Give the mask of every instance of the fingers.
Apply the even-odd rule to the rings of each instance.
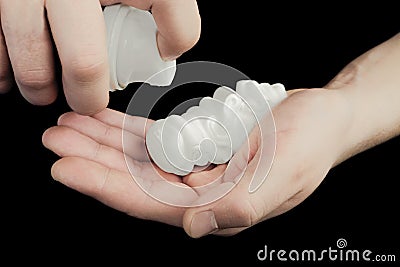
[[[213,204],[198,208],[187,209],[183,219],[183,226],[188,235],[195,238],[214,233],[219,233],[223,234],[229,232],[232,234],[242,230],[255,224],[259,220],[260,212],[258,208],[251,201],[247,190],[248,182],[246,186],[241,186],[240,184],[236,187],[227,195]]]
[[[103,145],[84,135],[70,128],[62,126],[53,127],[45,131],[42,137],[42,139],[44,146],[62,157],[80,157],[97,162],[109,168],[115,169],[119,171],[128,172],[123,153],[113,148]]]
[[[183,178],[183,182],[188,185],[192,187],[197,187],[206,185],[213,182],[221,176],[225,170],[227,166],[226,164],[216,165],[215,167],[208,170],[204,170],[197,172],[193,172],[184,177]]]
[[[0,28],[0,94],[8,92],[11,88],[12,84],[12,81],[11,68],[8,54],[2,29]],[[0,15],[0,26],[1,24],[1,13]]]
[[[173,225],[180,226],[182,223],[183,209],[170,206],[161,203],[155,200],[150,197],[140,189],[129,174],[108,168],[100,164],[86,159],[73,157],[66,157],[56,162],[52,168],[52,176],[58,181],[73,189],[90,196],[113,208],[139,218],[158,221]]]
[[[125,114],[121,112],[107,108],[107,109],[93,115],[93,117],[104,123],[117,128],[123,128]]]
[[[149,127],[152,125],[153,121],[149,119],[143,117],[131,116],[114,110],[108,109],[104,110],[92,116],[106,124],[119,128],[123,129],[132,133],[133,134],[142,138],[145,138],[145,134]]]
[[[152,5],[152,0],[111,0],[100,0],[101,4],[104,6],[116,4],[120,3],[128,5],[130,5],[139,9],[146,10],[150,10]]]
[[[61,116],[58,121],[58,125],[69,127],[90,138],[102,145],[107,146],[124,153],[135,160],[144,161],[148,160],[147,152],[144,139],[135,135],[128,131],[124,131],[120,128],[112,126],[94,118],[77,114],[78,113],[70,112]]]
[[[259,156],[257,154],[259,142],[259,137],[254,130],[249,138],[249,143],[242,146],[229,163],[225,170],[223,168],[224,176],[223,180],[233,182],[243,175],[239,183],[224,197],[209,205],[197,208],[188,209],[184,216],[183,226],[186,232],[192,237],[196,238],[213,233],[219,233],[223,234],[227,232],[231,233],[235,233],[253,225],[260,219],[263,213],[261,202],[255,202],[254,197],[249,193],[248,189],[254,170],[257,165]]]
[[[184,230],[192,237],[197,238],[208,234],[227,235],[233,235],[263,220],[280,214],[290,209],[302,201],[303,199],[293,198],[293,201],[287,201],[297,194],[296,187],[288,183],[285,176],[280,176],[274,173],[275,177],[269,177],[262,187],[254,193],[249,193],[248,188],[251,178],[247,172],[238,185],[228,194],[223,198],[209,205],[203,207],[188,209],[184,216],[183,222]]]
[[[30,102],[34,104],[41,105],[49,104],[56,99],[57,91],[55,76],[52,45],[46,22],[45,13],[43,2],[38,0],[32,1],[14,0],[16,1],[2,1],[1,6],[1,23],[4,35],[16,82],[23,96]],[[2,80],[9,81],[9,68],[6,58],[6,53],[4,47],[4,41],[0,41],[0,56],[2,60],[1,67],[1,74]]]
[[[93,114],[98,112],[105,108],[108,102],[109,80],[105,25],[101,7],[98,0],[46,0],[46,6],[48,19],[61,62],[63,70],[63,83],[65,95],[68,102],[72,109],[81,114]]]
[[[158,28],[157,41],[161,57],[167,60],[172,60],[176,58],[193,47],[197,42],[200,36],[201,26],[201,21],[196,0],[144,0],[125,0],[121,1],[105,0],[101,0],[102,5],[108,5],[118,3],[122,3],[146,10],[151,9]]]
[[[157,41],[161,57],[167,60],[171,60],[176,58],[194,46],[197,42],[200,36],[201,26],[201,22],[196,0],[179,0],[171,1],[159,0],[153,2],[152,13],[156,22],[158,29]]]
[[[147,183],[155,181],[161,181],[164,179],[171,182],[181,182],[181,179],[175,175],[163,172],[158,167],[154,166],[149,162],[140,162],[130,157],[125,157],[122,152],[112,147],[97,142],[88,136],[79,132],[72,128],[65,126],[56,126],[45,131],[42,137],[42,141],[45,147],[51,150],[58,155],[62,157],[81,157],[96,162],[109,168],[128,173],[129,171],[132,175],[145,178]]]
[[[281,155],[280,153],[271,170],[268,174],[268,169],[262,166],[264,155],[259,148],[261,144],[257,131],[253,131],[249,138],[249,143],[247,147],[243,146],[235,155],[229,164],[234,166],[232,173],[226,170],[224,180],[235,180],[236,174],[244,171],[243,177],[232,191],[223,198],[209,205],[202,207],[190,209],[185,213],[183,224],[186,232],[193,237],[200,237],[212,233],[223,235],[229,235],[237,233],[261,221],[269,214],[277,209],[290,198],[298,193],[300,189],[296,183],[294,172],[297,171],[286,166],[296,166],[294,162],[286,159],[291,155]],[[269,174],[268,177],[257,191],[250,193],[249,186],[252,180],[260,178],[253,175],[260,175],[264,176]],[[264,173],[257,172],[261,165],[261,169],[264,169]]]

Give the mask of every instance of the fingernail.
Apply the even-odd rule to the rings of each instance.
[[[62,172],[58,166],[58,162],[56,162],[56,164],[55,162],[51,168],[51,175],[54,180],[58,182],[60,182],[60,179],[61,181],[63,177],[62,176]]]
[[[190,228],[190,232],[192,237],[196,238],[204,236],[209,234],[213,232],[218,229],[218,226],[215,217],[214,213],[211,211],[204,211],[197,214],[195,214],[192,220]]]

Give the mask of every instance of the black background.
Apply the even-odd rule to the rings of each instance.
[[[236,263],[242,261],[249,265],[260,264],[256,258],[256,252],[265,245],[274,249],[323,249],[330,246],[335,247],[337,238],[346,238],[349,249],[369,249],[377,253],[395,254],[400,261],[399,245],[398,192],[400,139],[396,138],[356,156],[335,168],[330,172],[317,190],[305,201],[293,210],[281,216],[259,224],[233,237],[222,237],[210,236],[197,240],[187,237],[183,230],[159,223],[139,220],[116,211],[88,197],[63,186],[50,177],[50,167],[58,157],[43,147],[40,140],[42,132],[56,123],[57,117],[69,109],[61,95],[53,105],[45,107],[36,107],[28,104],[15,88],[10,94],[0,96],[1,183],[0,188],[1,202],[0,261],[9,256],[16,262],[23,260],[44,262],[55,256],[54,264],[66,261],[76,262],[126,262],[129,266],[143,260],[150,264],[160,260],[162,264],[192,264],[198,261]],[[233,1],[198,1],[202,19],[202,36],[195,48],[183,55],[177,62],[204,60],[220,62],[238,69],[259,82],[282,82],[288,89],[322,87],[343,67],[353,59],[399,32],[400,19],[395,7],[383,4],[371,6],[367,4],[353,8],[336,2],[320,4],[280,2],[274,5],[261,1],[247,1],[240,4]],[[124,91],[112,93],[109,107],[123,112],[138,85],[133,85]],[[209,90],[202,91],[201,86],[186,87],[185,97],[208,95]]]

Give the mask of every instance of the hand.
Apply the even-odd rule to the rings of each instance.
[[[89,195],[114,208],[135,217],[163,222],[171,225],[182,226],[182,219],[185,209],[164,204],[151,197],[138,186],[137,182],[147,185],[147,192],[153,195],[166,194],[173,197],[182,198],[189,201],[194,201],[199,196],[180,177],[166,173],[155,166],[148,160],[147,153],[144,143],[144,131],[152,122],[144,118],[127,116],[117,111],[107,109],[90,117],[71,112],[62,115],[58,121],[58,125],[47,130],[43,135],[43,144],[63,158],[52,166],[52,175],[55,179],[68,186],[85,194]],[[168,182],[160,181],[160,176],[170,182],[175,183],[187,189],[183,195],[181,189],[178,195],[165,190],[165,186]],[[215,177],[224,170],[224,165],[210,170],[203,170],[204,175]],[[123,143],[123,137],[130,143]]]
[[[346,66],[324,89],[298,90],[292,91],[289,97],[273,110],[276,127],[276,145],[275,158],[270,171],[261,171],[267,155],[263,155],[263,144],[268,144],[268,136],[260,135],[260,131],[255,129],[250,137],[250,160],[245,162],[247,151],[240,150],[230,163],[241,168],[247,165],[244,176],[236,187],[225,197],[210,205],[194,209],[190,209],[185,212],[183,225],[187,233],[195,238],[212,232],[223,235],[235,234],[259,222],[286,212],[300,203],[315,190],[332,167],[356,154],[388,140],[400,134],[400,105],[398,105],[400,79],[398,73],[400,58],[400,34],[397,35],[365,53]],[[261,180],[268,173],[267,179],[255,193],[249,194],[248,190],[251,179]],[[199,181],[194,173],[190,180]],[[267,124],[261,122],[261,130]]]
[[[322,89],[299,90],[289,91],[289,97],[276,107],[273,111],[276,128],[276,153],[270,172],[265,164],[267,156],[262,146],[269,146],[270,136],[261,134],[269,131],[263,128],[269,123],[261,122],[261,127],[254,130],[249,138],[250,150],[242,148],[229,163],[242,169],[246,168],[243,177],[235,188],[225,197],[209,205],[190,209],[185,212],[183,224],[186,231],[191,237],[199,237],[211,233],[222,235],[230,235],[235,234],[257,223],[288,211],[303,201],[314,191],[324,178],[327,173],[338,161],[345,148],[343,146],[343,139],[350,123],[351,109],[341,91]],[[253,193],[249,193],[249,186],[252,179],[262,180],[268,173],[267,178],[260,188]],[[202,181],[198,176],[203,174],[193,174],[186,179],[192,181],[191,186],[201,185]],[[207,183],[213,178],[208,177]],[[224,179],[233,179],[228,176]],[[249,157],[245,156],[250,153]]]
[[[300,203],[315,190],[332,167],[352,156],[400,134],[400,107],[397,100],[400,93],[398,89],[399,77],[394,70],[398,68],[400,53],[399,47],[400,35],[397,35],[361,56],[347,66],[323,89],[301,89],[289,91],[289,97],[273,109],[273,113],[276,127],[276,151],[271,170],[265,167],[266,154],[263,146],[270,145],[270,136],[261,133],[270,132],[269,123],[261,122],[259,127],[254,129],[249,137],[249,146],[245,146],[235,154],[229,163],[235,169],[234,174],[244,170],[244,176],[234,188],[224,197],[208,205],[195,208],[176,208],[162,204],[146,196],[132,181],[124,168],[121,147],[121,128],[123,115],[107,110],[92,117],[74,117],[73,112],[60,118],[59,124],[68,126],[58,126],[45,132],[43,139],[45,146],[64,157],[53,166],[52,174],[55,179],[77,190],[97,198],[110,206],[142,218],[147,218],[182,226],[191,237],[199,237],[211,233],[222,235],[230,235],[235,234],[259,222],[286,212]],[[165,177],[188,188],[208,183],[223,174],[228,181],[236,178],[228,172],[224,172],[226,165],[221,165],[213,169],[189,175],[180,180],[173,176]],[[267,178],[258,190],[249,194],[249,186],[252,180],[261,180]],[[131,125],[143,125],[143,119],[133,118]],[[128,127],[131,133],[143,139],[134,127]],[[149,170],[139,164],[137,170]],[[142,153],[131,153],[132,158]],[[135,151],[138,146],[129,146]],[[375,112],[378,104],[379,112]]]
[[[159,29],[157,41],[161,56],[166,60],[175,58],[191,48],[198,40],[200,33],[200,18],[195,0],[158,0],[150,1],[128,0],[124,1],[98,0],[34,0],[30,1],[16,0],[0,0],[0,93],[4,93],[11,88],[13,76],[23,96],[30,102],[37,105],[44,105],[52,103],[57,97],[57,87],[55,65],[53,54],[57,51],[62,67],[62,82],[65,95],[68,102],[72,109],[81,114],[94,114],[105,108],[108,104],[109,76],[105,25],[101,5],[107,5],[121,3],[152,11]]]
[[[257,167],[259,160],[263,161],[260,128],[255,128],[250,137],[250,155],[249,160],[244,156],[248,151],[244,148],[237,153],[229,163],[235,166],[247,167],[243,177],[235,188],[223,198],[208,205],[195,208],[179,208],[160,203],[142,191],[134,181],[127,168],[122,147],[122,132],[129,135],[130,145],[124,147],[128,164],[137,172],[132,174],[139,178],[154,181],[159,173],[168,180],[189,188],[206,184],[218,177],[225,171],[226,165],[191,174],[182,179],[176,176],[164,173],[147,161],[143,130],[147,119],[127,116],[129,127],[122,129],[124,114],[108,109],[91,117],[83,116],[73,113],[67,113],[60,117],[58,125],[46,131],[43,136],[43,144],[63,158],[54,164],[51,174],[55,179],[74,189],[91,196],[114,208],[136,217],[159,221],[178,226],[183,226],[190,236],[199,237],[212,232],[222,235],[234,234],[261,221],[283,213],[303,201],[319,184],[336,161],[341,151],[341,139],[348,123],[348,108],[339,91],[320,89],[291,91],[290,96],[273,110],[277,131],[277,139],[275,160],[266,180],[255,193],[249,193],[248,189]],[[225,172],[225,180],[232,180],[236,177],[227,177],[236,172]],[[261,166],[261,171],[256,175],[266,175],[268,170],[263,171]],[[271,145],[269,140],[263,140],[265,145]]]

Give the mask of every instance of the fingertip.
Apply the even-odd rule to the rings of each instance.
[[[57,127],[55,126],[50,128],[49,128],[44,131],[42,135],[42,144],[47,148],[49,148],[49,141],[54,127]]]
[[[67,128],[58,126],[54,126],[50,128],[46,129],[42,135],[42,143],[44,147],[52,151],[56,154],[60,156],[62,155],[61,150],[60,152],[59,145],[64,142],[62,134],[69,128]]]
[[[13,85],[12,81],[9,79],[2,79],[0,76],[0,94],[4,94],[8,93],[11,89]]]
[[[181,56],[181,55],[189,50],[194,47],[199,40],[200,36],[200,32],[192,34],[188,36],[183,36],[172,40],[163,36],[163,35],[158,32],[157,35],[157,43],[159,51],[161,58],[165,61],[170,61],[175,60]]]
[[[53,179],[71,188],[73,188],[75,185],[74,181],[76,177],[77,170],[76,165],[80,163],[80,159],[79,158],[69,157],[65,157],[60,159],[53,164],[51,168],[51,175]]]
[[[109,101],[109,97],[108,93],[104,94],[99,94],[94,97],[90,96],[86,96],[81,98],[71,98],[67,97],[67,101],[72,110],[81,115],[87,116],[91,116],[96,114],[106,109],[108,105]]]
[[[53,179],[57,181],[61,181],[62,179],[62,167],[64,160],[63,158],[54,163],[51,168],[51,175]]]
[[[71,122],[75,122],[76,120],[84,118],[83,115],[81,115],[77,113],[72,111],[73,112],[68,112],[61,115],[59,117],[57,121],[57,125],[60,126],[67,126],[71,124]]]
[[[188,185],[192,187],[204,186],[213,182],[221,177],[226,169],[227,165],[228,164],[219,164],[221,165],[214,166],[210,166],[207,168],[198,172],[193,172],[184,177],[183,178],[183,182]]]
[[[59,116],[58,120],[57,121],[57,125],[60,126],[64,124],[65,120],[67,120],[68,117],[72,114],[74,113],[72,112],[69,112],[65,113]]]
[[[202,210],[204,211],[199,211],[191,213],[190,212],[184,215],[184,222],[183,224],[185,232],[192,238],[199,238],[218,231],[218,225],[215,216],[214,212],[211,210]]]
[[[152,8],[152,12],[158,28],[157,39],[158,46],[161,57],[165,60],[173,60],[192,48],[199,40],[201,32],[201,19],[196,0],[176,0],[174,1],[154,1]]]
[[[55,95],[48,95],[43,97],[37,98],[26,98],[28,102],[36,106],[47,106],[53,104],[57,98],[57,97],[56,93]]]
[[[57,98],[58,94],[57,88],[55,84],[52,84],[52,85],[45,87],[39,89],[27,88],[23,86],[19,86],[20,88],[21,95],[30,103],[37,106],[45,106],[54,103]]]

